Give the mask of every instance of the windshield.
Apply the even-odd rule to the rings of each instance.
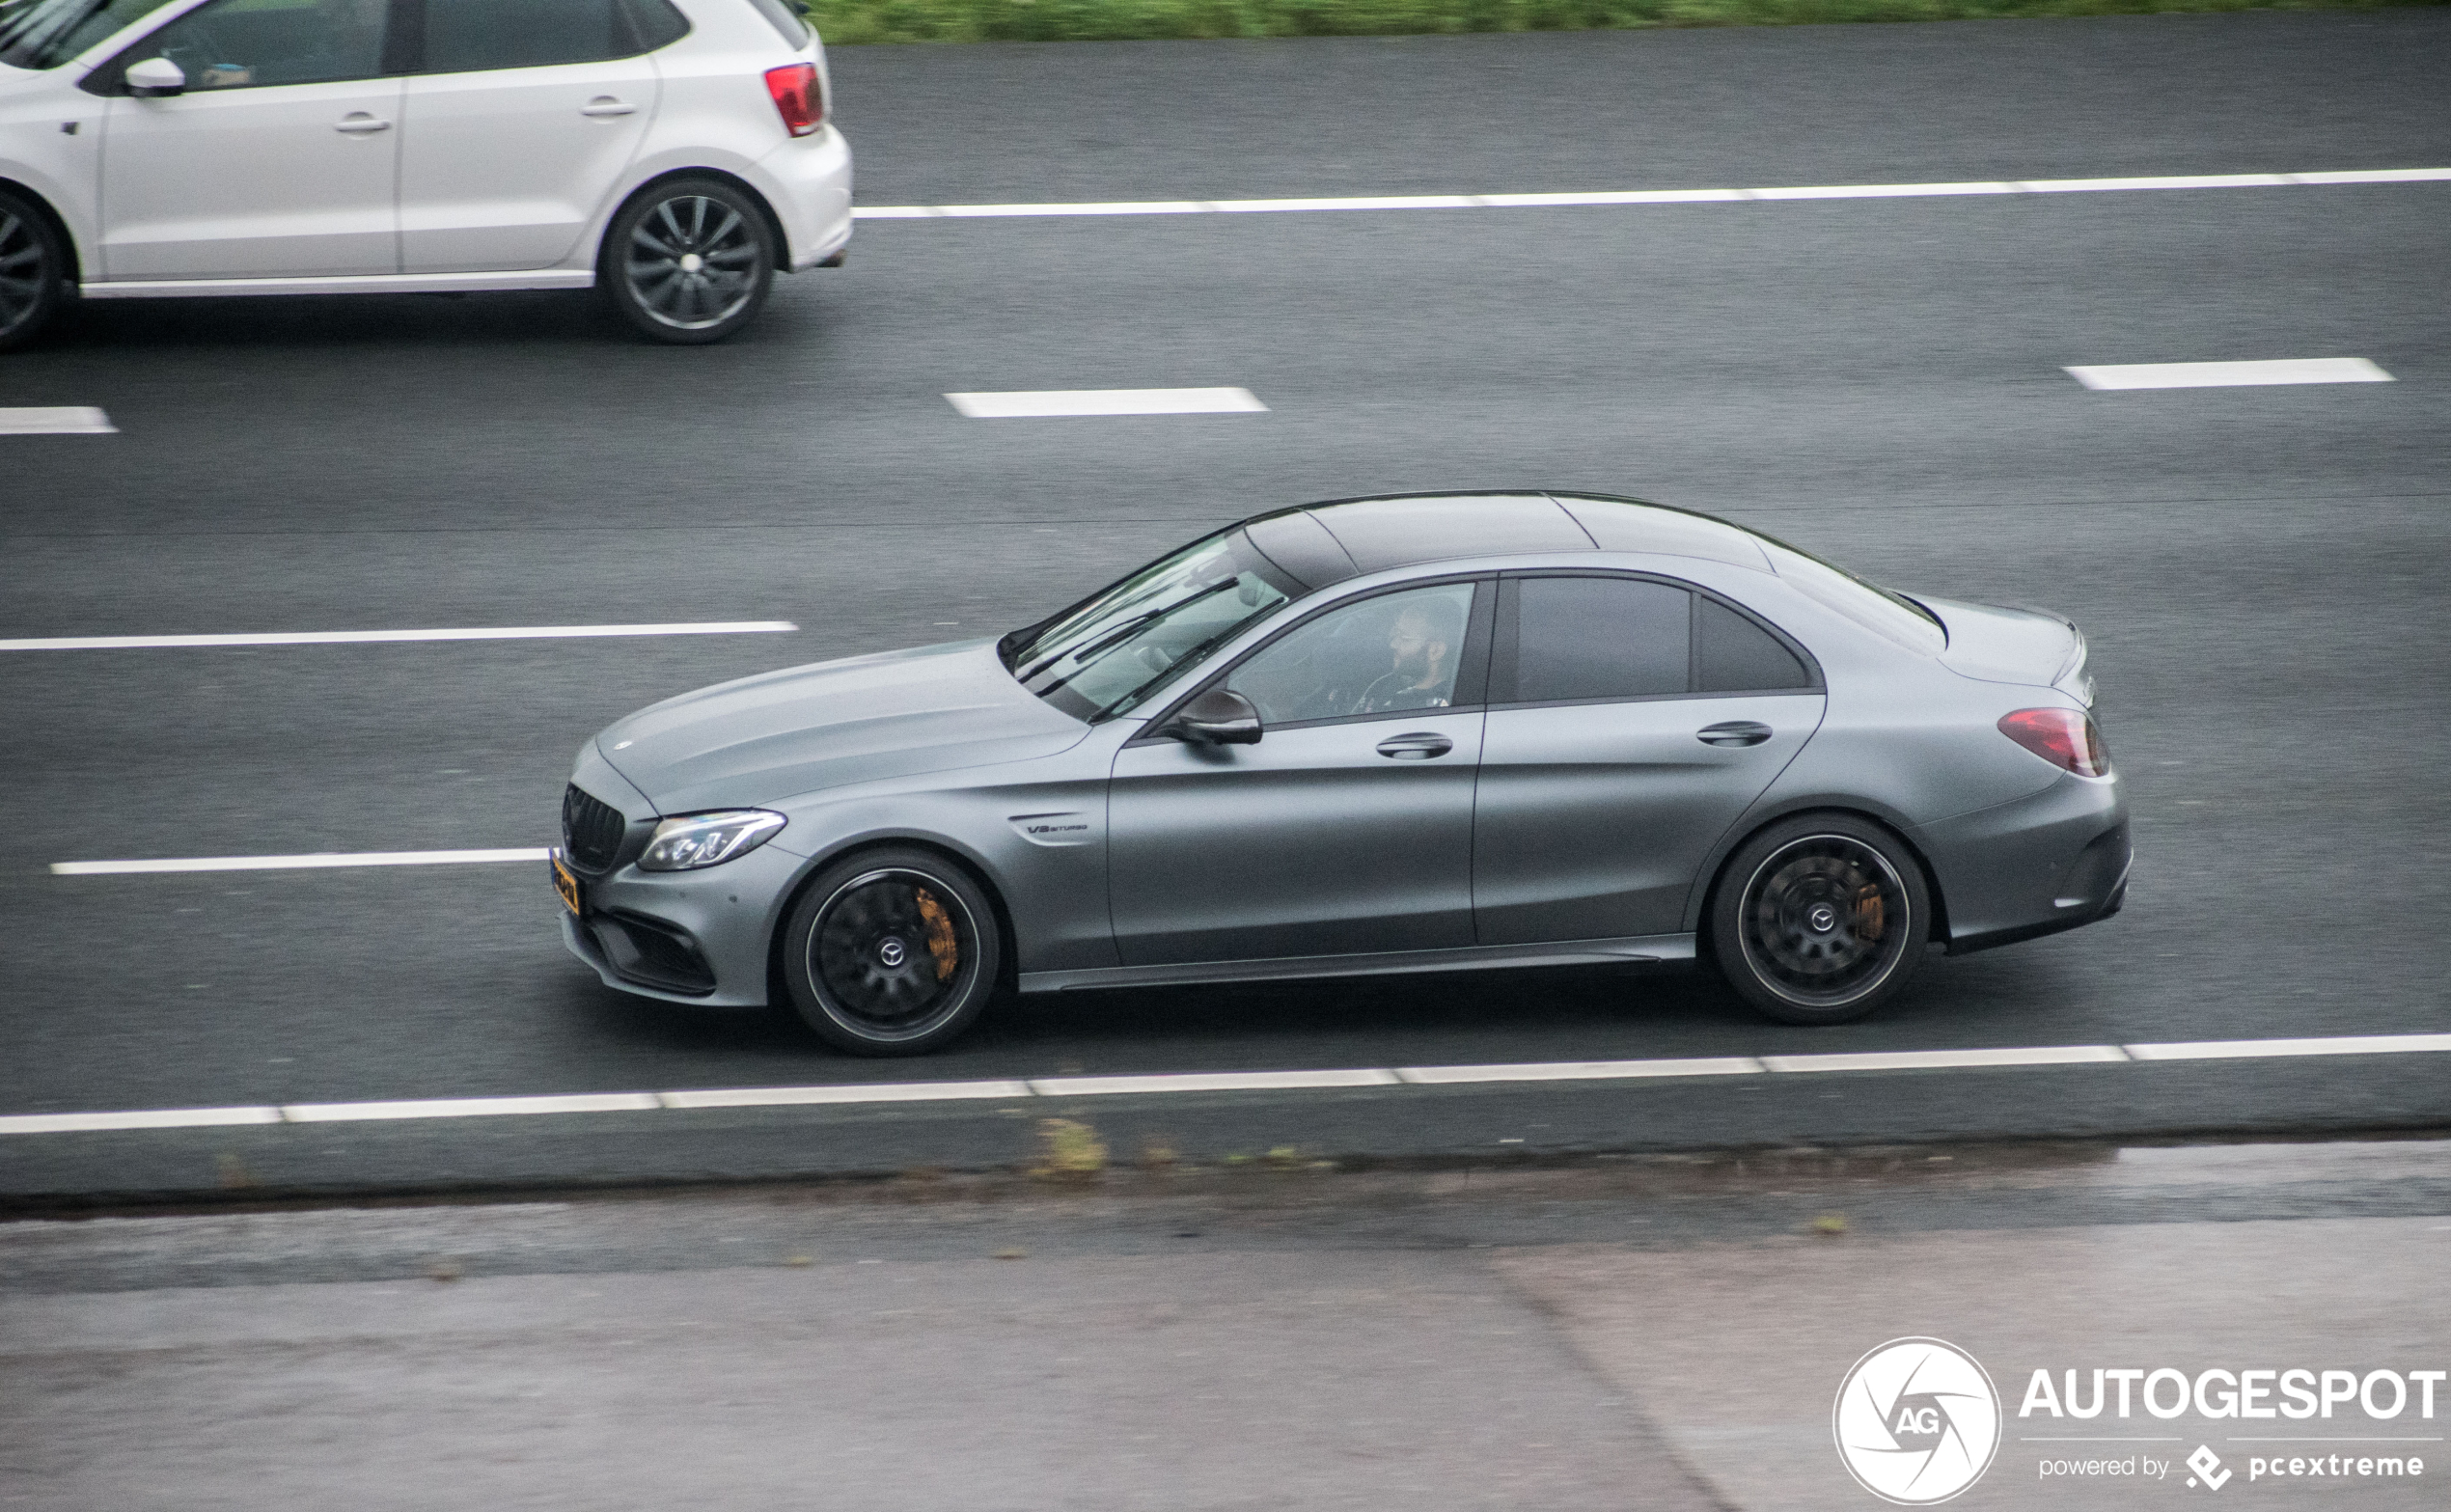
[[[171,0],[0,0],[0,63],[30,69],[48,69],[65,62],[167,4]]]
[[[1817,602],[1912,651],[1936,655],[1947,646],[1946,628],[1930,610],[1909,598],[1868,582],[1855,574],[1773,538],[1756,535],[1780,577]]]
[[[1198,664],[1246,627],[1290,600],[1292,586],[1264,562],[1239,530],[1197,543],[1140,571],[1046,623],[1009,637],[1002,649],[1007,666],[1026,688],[1064,712],[1090,722],[1128,711],[1180,673]]]

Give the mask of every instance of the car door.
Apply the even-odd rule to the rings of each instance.
[[[640,149],[659,100],[659,80],[628,6],[618,0],[416,0],[423,8],[423,66],[407,85],[400,178],[403,266],[410,273],[529,270],[565,261]]]
[[[104,67],[103,86],[114,92],[104,123],[100,200],[102,276],[110,281],[390,274],[398,270],[397,137],[402,81],[388,57],[389,9],[383,0],[219,0],[183,15]],[[186,77],[184,93],[161,97],[130,97],[122,82],[127,65],[157,57],[176,63]]]
[[[1794,644],[1748,613],[1683,584],[1642,576],[1561,573],[1508,576],[1499,595],[1487,726],[1475,800],[1474,913],[1477,943],[1488,946],[1680,933],[1692,886],[1709,850],[1794,756],[1820,723],[1824,701],[1813,667]]]
[[[1114,766],[1109,797],[1110,901],[1121,961],[1130,966],[1431,949],[1471,946],[1473,787],[1484,716],[1476,705],[1484,655],[1475,648],[1474,584],[1467,579],[1373,594],[1313,615],[1246,657],[1221,679],[1258,708],[1264,732],[1256,745],[1198,745],[1147,733],[1122,747]]]

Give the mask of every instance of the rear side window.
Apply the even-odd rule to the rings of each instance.
[[[644,50],[621,0],[424,0],[424,72],[454,73],[595,62],[634,55]]]
[[[1515,601],[1515,678],[1510,701],[1538,702],[1672,695],[1688,692],[1692,640],[1692,597],[1685,590],[1651,581],[1605,577],[1542,577],[1508,580]]]
[[[1756,692],[1812,688],[1813,676],[1792,650],[1755,622],[1718,601],[1697,595],[1696,613],[1698,690],[1705,693]]]

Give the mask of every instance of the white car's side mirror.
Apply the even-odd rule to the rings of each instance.
[[[187,83],[183,70],[175,63],[165,58],[155,57],[133,64],[125,70],[124,79],[130,95],[139,97],[156,97],[176,96],[184,93]]]

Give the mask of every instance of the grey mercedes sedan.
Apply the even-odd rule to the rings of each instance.
[[[2094,721],[2084,638],[2061,617],[1890,591],[1765,536],[1703,515],[1619,498],[1532,492],[1365,498],[1277,510],[1203,537],[1046,619],[1002,636],[791,668],[686,694],[621,719],[579,752],[553,865],[567,947],[613,987],[677,1002],[745,1005],[787,1000],[824,1040],[857,1055],[921,1054],[959,1034],[998,992],[1703,958],[1762,1012],[1793,1024],[1847,1022],[1895,995],[1935,945],[1956,954],[2079,926],[2118,911],[2131,861],[2125,801]]]

